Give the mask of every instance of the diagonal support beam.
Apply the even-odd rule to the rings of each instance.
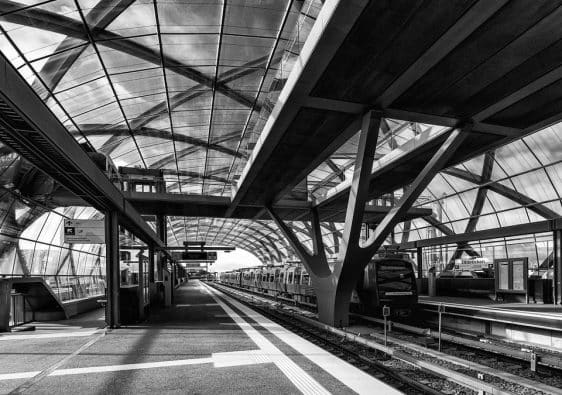
[[[87,46],[83,45],[69,50],[68,49],[82,42],[73,37],[66,37],[57,47],[54,53],[62,53],[57,56],[51,56],[45,63],[39,72],[39,74],[49,90],[53,91],[57,86],[64,76],[85,50]],[[88,24],[96,29],[105,29],[136,0],[100,0],[85,17]],[[33,84],[34,90],[38,91],[39,84],[36,80]]]
[[[450,228],[432,216],[425,216],[427,217],[422,217],[425,221],[447,236],[452,236],[456,233]],[[458,242],[457,244],[459,248],[464,250],[471,256],[475,257],[479,257],[481,255],[473,249],[468,242]],[[402,242],[402,244],[406,242]]]
[[[498,182],[492,182],[486,185],[486,188],[513,201],[538,214],[547,219],[556,218],[558,214],[546,206],[523,194]],[[460,179],[479,184],[483,183],[479,176],[471,172],[456,168],[450,168],[442,172]]]
[[[459,129],[453,130],[447,139],[438,151],[434,154],[432,158],[422,170],[407,190],[398,203],[396,207],[392,208],[389,212],[377,227],[374,233],[367,243],[367,247],[362,249],[371,255],[378,249],[388,234],[400,220],[431,181],[436,174],[443,168],[463,142],[471,130],[472,124]]]
[[[369,178],[371,174],[379,133],[379,129],[381,122],[381,114],[375,111],[368,111],[362,118],[360,137],[353,176],[346,213],[346,217],[344,229],[342,237],[342,243],[338,260],[342,262],[349,262],[353,260],[359,246],[359,242],[363,220],[365,205],[367,202],[369,190]]]
[[[305,221],[303,224],[305,228],[306,229],[296,229],[299,231],[304,232],[306,236],[308,236],[311,240],[315,240],[313,238],[313,230],[312,225]],[[329,254],[333,254],[333,250],[329,246],[324,243],[323,246],[324,244],[325,251]]]
[[[298,238],[293,230],[275,213],[271,207],[265,207],[268,213],[279,228],[303,263],[308,272],[315,276],[323,277],[331,276],[331,272],[327,262],[322,237],[318,212],[315,208],[311,210],[312,222],[311,220],[313,250],[312,254],[307,251]]]
[[[471,214],[470,218],[465,229],[465,233],[471,233],[475,231],[479,219],[487,196],[488,188],[485,186],[481,186],[478,190]],[[481,175],[480,177],[481,183],[485,184],[490,181],[494,164],[495,153],[492,151],[486,153],[485,156]],[[446,267],[446,270],[450,270],[454,265],[455,260],[462,257],[463,249],[465,246],[459,244],[456,249]]]
[[[403,220],[404,216],[433,178],[448,162],[471,131],[472,125],[453,130],[442,145],[420,172],[404,193],[397,205],[391,209],[375,229],[368,241],[361,247],[359,243],[365,204],[368,196],[368,189],[369,183],[365,181],[370,178],[380,122],[380,116],[371,110],[363,118],[363,123],[354,175],[352,183],[343,235],[343,247],[330,277],[325,279],[316,279],[312,277],[318,297],[318,312],[320,321],[333,325],[347,326],[350,298],[363,270],[397,224]]]
[[[325,162],[328,166],[334,173],[342,182],[345,181],[345,177],[344,170],[339,168],[331,159],[327,159]]]

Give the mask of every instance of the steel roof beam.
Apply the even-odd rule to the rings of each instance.
[[[73,65],[86,48],[86,45],[68,50],[59,56],[50,56],[38,73],[46,84],[49,90],[53,91],[72,65]],[[92,9],[86,17],[86,21],[97,29],[104,29],[108,26],[126,9],[136,0],[101,0]],[[76,38],[72,37],[66,37],[57,47],[53,53],[59,52],[76,45]],[[37,82],[33,82],[33,88],[37,91],[39,86]]]
[[[220,146],[218,143],[214,143],[208,144],[208,142],[203,140],[182,134],[173,135],[168,131],[143,127],[140,129],[133,129],[132,131],[135,136],[139,136],[155,138],[185,143],[223,153],[231,156],[244,157],[246,156],[229,148]],[[102,125],[96,125],[96,128],[84,129],[81,132],[86,136],[110,136],[113,141],[104,143],[99,150],[107,154],[111,154],[118,146],[114,138],[118,137],[129,136],[129,130],[125,128],[104,129]]]
[[[38,8],[30,8],[23,11],[10,13],[3,16],[4,20],[12,23],[29,26],[80,39],[88,42],[88,37],[82,23],[69,17]],[[133,56],[159,66],[161,65],[160,53],[130,39],[94,26],[91,30],[92,36],[98,44]],[[243,94],[235,91],[220,81],[214,86],[214,79],[187,65],[165,55],[164,62],[167,68],[178,74],[210,88],[215,89],[224,95],[247,107],[252,107],[254,99]],[[5,0],[0,3],[0,13],[9,12],[26,6],[16,2]]]
[[[376,104],[381,108],[387,108],[409,88],[415,83],[434,66],[438,63],[458,45],[483,24],[506,4],[509,0],[488,1],[490,0],[480,0],[474,5],[419,58],[386,89],[378,98]]]
[[[400,244],[400,248],[411,249],[419,247],[430,247],[457,243],[488,240],[542,233],[552,232],[553,230],[562,229],[562,217],[558,217],[552,219],[524,224],[508,226],[494,229],[488,229],[474,232],[470,234],[454,234]]]
[[[156,235],[132,205],[124,198],[122,194],[92,160],[51,111],[4,56],[0,53],[0,69],[3,76],[0,80],[0,97],[2,101],[0,122],[0,133],[4,142],[34,165],[65,187],[85,200],[101,211],[117,211],[123,224],[135,232],[140,239],[147,243],[162,246],[162,242]]]
[[[542,216],[547,219],[556,218],[559,214],[544,205],[519,192],[516,191],[498,182],[492,182],[482,186],[517,203],[530,210]],[[481,177],[471,172],[456,168],[450,168],[443,171],[443,173],[480,185],[484,182]]]
[[[285,134],[287,128],[302,107],[303,100],[307,98],[339,47],[360,16],[369,1],[363,0],[330,1],[324,5],[297,59],[262,132],[259,141],[241,175],[241,179],[233,192],[233,202],[226,216],[231,215],[239,204],[243,201],[259,173]],[[269,204],[274,203],[286,194],[325,159],[319,157],[319,163],[312,163],[300,172],[294,179],[292,185],[285,185],[283,191],[279,191]],[[347,140],[343,132],[330,146],[326,153],[325,158]],[[358,131],[354,129],[350,134]]]

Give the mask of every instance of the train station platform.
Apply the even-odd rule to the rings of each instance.
[[[535,303],[508,303],[500,302],[487,298],[452,297],[450,296],[436,296],[432,297],[428,296],[419,296],[419,302],[423,304],[429,304],[434,305],[439,304],[462,305],[467,307],[482,308],[486,308],[501,309],[524,312],[532,312],[542,314],[551,314],[560,315],[562,320],[562,305]]]
[[[398,392],[369,375],[276,324],[226,295],[198,281],[192,281],[177,290],[175,305],[152,312],[150,319],[142,323],[111,330],[105,328],[103,311],[99,310],[73,319],[40,325],[35,332],[10,333],[0,336],[0,393],[70,393],[93,394],[130,393],[196,393],[215,394],[300,393],[311,394],[334,393],[381,393],[390,394]]]
[[[439,306],[443,304],[444,310],[443,324],[445,328],[473,333],[480,335],[491,335],[509,341],[525,344],[536,345],[550,349],[562,350],[562,306],[550,304],[503,303],[483,298],[450,297],[440,296],[433,297],[419,296],[420,311],[425,316],[429,322],[437,322]]]

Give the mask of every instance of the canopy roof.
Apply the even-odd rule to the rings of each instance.
[[[203,195],[230,196],[232,185],[238,180],[322,5],[322,0],[86,0],[19,1],[3,0],[0,4],[0,49],[76,139],[108,155],[117,166],[164,169],[168,191]],[[439,173],[423,194],[417,206],[433,208],[434,217],[401,223],[395,230],[396,240],[412,240],[444,234],[468,232],[530,222],[562,215],[562,129],[558,124]],[[249,250],[265,261],[277,261],[292,257],[293,253],[272,222],[260,221],[169,217],[169,243],[181,245],[185,239],[203,239],[212,244],[232,244]],[[33,200],[44,193],[27,173],[7,172],[16,161],[8,148],[2,152],[3,169],[2,237],[10,240],[20,237],[28,241],[56,226],[44,224],[73,216],[74,211],[56,211]],[[306,178],[309,196],[320,198],[352,175],[357,139],[355,135]],[[418,134],[441,126],[385,119],[381,127],[382,138],[376,153],[377,159],[395,150]],[[323,223],[328,253],[336,253],[342,224]],[[299,237],[309,245],[309,230],[306,223],[294,222]],[[10,258],[12,263],[26,258],[13,252]],[[32,193],[22,193],[25,183],[36,190]],[[61,243],[51,238],[46,245],[53,246]],[[20,229],[11,234],[9,227]]]
[[[230,186],[242,170],[281,87],[320,9],[320,1],[266,0],[195,0],[82,0],[30,1],[23,3],[8,0],[0,2],[0,48],[78,141],[86,142],[107,155],[119,166],[165,169],[168,184],[182,193],[230,196]]]

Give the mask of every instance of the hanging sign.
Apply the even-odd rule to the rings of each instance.
[[[70,244],[105,244],[105,220],[72,220],[64,219],[63,236],[63,242]]]

